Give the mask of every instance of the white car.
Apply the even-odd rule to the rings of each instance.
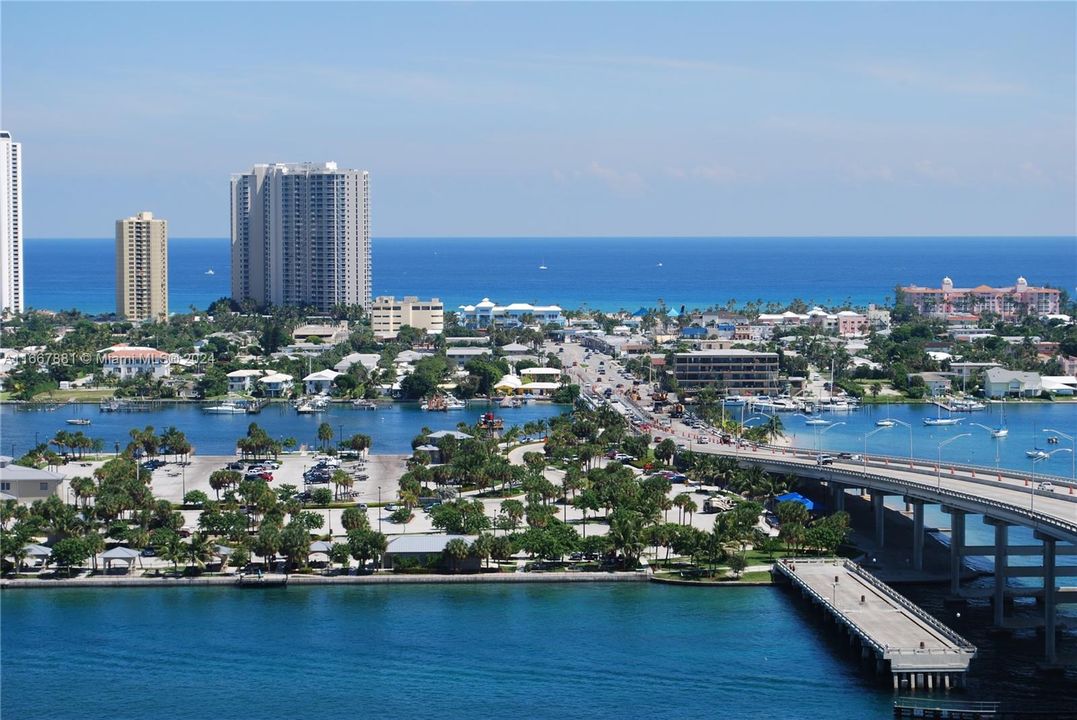
[[[1054,488],[1053,483],[1044,481],[1046,482],[1040,482],[1037,487],[1038,490],[1048,492],[1053,492]]]

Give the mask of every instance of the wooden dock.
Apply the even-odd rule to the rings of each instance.
[[[875,657],[877,670],[892,673],[894,688],[922,689],[946,688],[963,684],[964,675],[977,649],[955,632],[851,561],[824,559],[787,559],[775,564],[775,569],[817,605],[849,635],[851,642],[860,642],[862,657]]]

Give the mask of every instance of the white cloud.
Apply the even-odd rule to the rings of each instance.
[[[867,63],[856,68],[857,73],[887,83],[934,91],[967,95],[1007,96],[1028,94],[1028,88],[1023,84],[976,74],[967,74],[935,68],[926,68],[904,63]]]

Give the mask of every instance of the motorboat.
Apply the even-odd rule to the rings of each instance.
[[[746,405],[747,401],[746,397],[738,396],[728,396],[723,400],[723,404],[727,406],[741,406]]]
[[[466,403],[450,394],[445,395],[437,394],[432,396],[427,400],[420,404],[420,408],[425,411],[432,411],[443,412],[451,410],[458,410],[466,408]]]
[[[805,421],[805,425],[814,426],[818,426],[829,425],[832,423],[826,419],[820,418],[810,418]]]
[[[87,418],[71,418],[66,420],[66,423],[71,425],[86,426],[91,424],[91,420]]]
[[[876,421],[875,425],[878,427],[883,427],[885,428],[892,427],[896,424],[895,421],[888,418]]]
[[[352,401],[352,406],[359,409],[376,410],[378,407],[376,401],[367,399],[356,399]]]
[[[950,405],[953,412],[971,412],[984,410],[986,406],[982,403],[968,399],[959,399],[951,402]]]
[[[518,408],[523,406],[523,401],[518,398],[507,396],[501,399],[498,404],[500,408]]]
[[[246,407],[239,404],[233,401],[225,401],[216,405],[208,406],[202,408],[203,412],[209,414],[245,414],[247,411]]]
[[[1008,428],[1002,427],[991,430],[992,437],[997,438],[1002,438],[1008,436],[1009,432]]]
[[[1026,457],[1033,460],[1042,460],[1046,459],[1050,456],[1049,452],[1036,448],[1034,449],[1026,451]]]

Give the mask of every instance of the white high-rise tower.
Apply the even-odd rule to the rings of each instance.
[[[20,313],[24,311],[22,192],[21,171],[21,143],[13,142],[10,132],[0,130],[0,217],[0,313]]]
[[[313,306],[326,312],[337,305],[359,305],[369,310],[371,299],[371,256],[368,172],[338,168],[334,162],[318,163],[256,165],[248,172],[231,176],[232,297],[238,301],[249,299],[262,306],[274,305]]]

